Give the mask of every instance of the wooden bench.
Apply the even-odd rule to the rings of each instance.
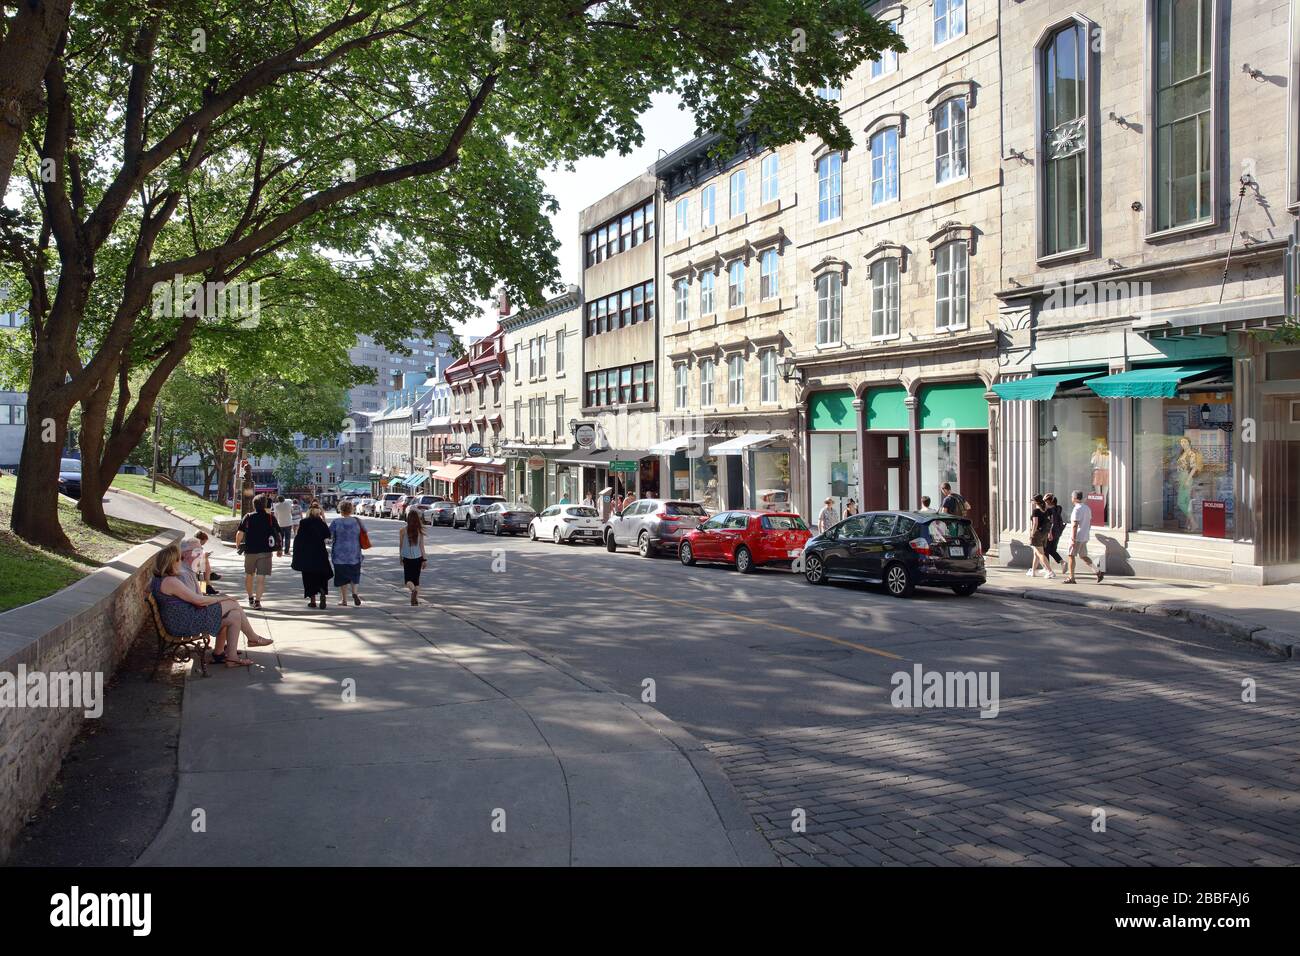
[[[196,656],[202,675],[207,678],[206,655],[211,643],[211,636],[206,634],[186,637],[176,636],[167,631],[162,620],[157,602],[152,592],[146,591],[145,595],[158,636],[158,652],[151,678],[155,676],[158,667],[166,657],[176,663],[187,663]]]

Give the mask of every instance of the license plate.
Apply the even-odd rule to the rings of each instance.
[[[801,555],[803,551],[796,549],[790,549],[787,555],[791,558],[795,558]]]
[[[964,557],[965,553],[964,548],[960,546],[950,546],[949,551],[949,555],[952,557]]]

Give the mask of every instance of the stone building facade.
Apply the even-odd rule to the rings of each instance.
[[[1000,561],[1028,564],[1026,499],[1036,491],[1083,492],[1093,520],[1093,550],[1112,571],[1255,583],[1300,578],[1300,352],[1268,338],[1286,314],[1284,256],[1297,208],[1297,5],[1286,0],[1233,4],[1220,0],[1043,0],[1003,6],[1002,276],[998,290],[998,471]]]

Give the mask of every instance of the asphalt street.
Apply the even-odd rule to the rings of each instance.
[[[491,631],[520,638],[634,697],[648,700],[708,745],[745,799],[757,825],[788,864],[991,863],[1089,864],[1300,863],[1300,747],[1294,730],[1300,711],[1300,681],[1293,664],[1184,622],[927,589],[903,600],[862,585],[812,586],[787,570],[765,569],[747,577],[723,566],[685,568],[673,557],[649,559],[592,545],[562,545],[433,528],[425,594]],[[977,707],[894,707],[892,676],[920,664],[924,670],[997,673],[998,715],[981,719]],[[400,586],[396,522],[366,519],[377,547],[366,556],[366,579]],[[1244,701],[1243,680],[1254,687],[1254,701]]]

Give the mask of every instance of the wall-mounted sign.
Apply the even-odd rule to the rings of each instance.
[[[528,458],[527,464],[530,470],[539,470],[545,467],[546,459],[540,455],[533,455]]]
[[[469,457],[482,457],[484,453],[483,445],[476,443],[469,445],[468,452]]]
[[[638,468],[637,462],[626,460],[612,460],[609,465],[610,472],[629,473],[635,473]]]
[[[460,443],[452,443],[448,442],[443,445],[442,448],[444,455],[454,454],[458,454],[462,451]]]
[[[575,431],[575,439],[580,447],[587,449],[591,448],[594,444],[596,439],[596,431],[595,427],[589,424],[580,424]]]

